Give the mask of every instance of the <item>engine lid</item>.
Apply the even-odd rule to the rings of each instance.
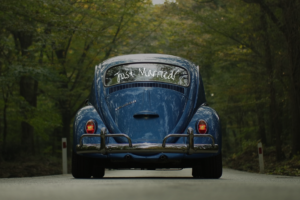
[[[181,116],[186,103],[186,99],[184,94],[173,90],[153,87],[152,88],[142,87],[136,88],[127,88],[113,93],[108,96],[106,101],[111,115],[116,125],[122,133],[127,134],[132,140],[132,142],[139,143],[149,142],[154,143],[161,143],[164,137],[173,130]]]

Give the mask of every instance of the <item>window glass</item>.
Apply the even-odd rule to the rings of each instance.
[[[187,70],[180,67],[169,65],[164,64],[146,63],[140,63],[138,64],[134,64],[122,65],[114,67],[108,69],[105,76],[105,85],[110,86],[118,84],[130,82],[145,81],[152,81],[165,82],[179,85],[184,86],[189,86],[189,78]]]

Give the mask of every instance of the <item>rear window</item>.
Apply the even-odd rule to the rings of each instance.
[[[108,69],[105,75],[105,85],[108,86],[130,82],[151,81],[164,82],[184,86],[189,86],[189,78],[187,70],[183,68],[171,65],[162,64],[148,63],[140,63],[138,64],[132,64],[122,65],[114,67]]]

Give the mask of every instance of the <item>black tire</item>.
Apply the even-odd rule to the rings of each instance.
[[[217,179],[221,177],[222,175],[222,154],[220,153],[219,155],[212,157],[205,158],[200,160],[200,161],[196,166],[192,168],[192,174],[194,178],[206,178]]]
[[[74,152],[72,152],[72,174],[74,178],[89,178],[91,177],[92,167],[92,162],[91,158],[86,157],[79,155]]]
[[[93,171],[92,174],[93,178],[103,178],[105,174],[105,169],[102,164],[103,161],[99,159],[94,159],[93,167]]]

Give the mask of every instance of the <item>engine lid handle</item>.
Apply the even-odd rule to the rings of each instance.
[[[143,118],[147,117],[151,118],[155,118],[159,117],[159,114],[155,113],[157,112],[150,111],[144,110],[146,111],[141,111],[137,113],[134,114],[133,117],[138,118]]]

